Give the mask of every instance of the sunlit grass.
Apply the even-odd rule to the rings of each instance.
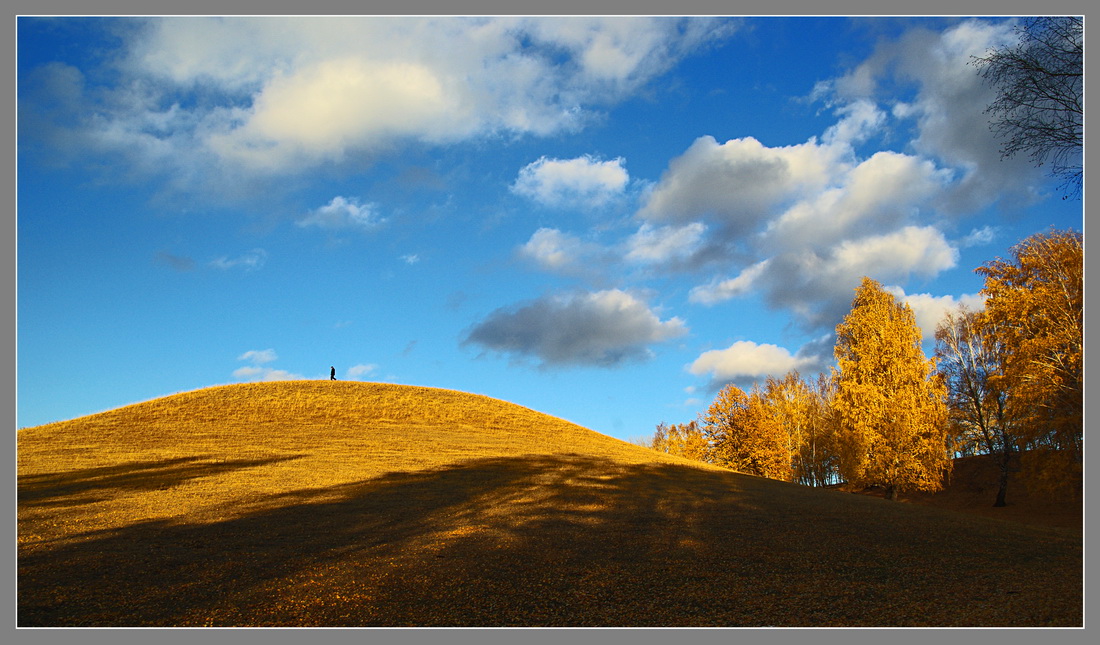
[[[1031,526],[746,476],[655,452],[510,403],[448,390],[349,382],[303,381],[225,386],[185,393],[79,419],[19,431],[19,625],[488,625],[718,625],[1073,625],[1082,623],[1081,531]]]
[[[496,399],[442,389],[354,382],[299,381],[221,386],[178,394],[94,415],[19,431],[18,465],[21,483],[68,491],[64,515],[54,507],[23,506],[21,518],[42,537],[62,537],[78,526],[82,532],[122,526],[138,521],[177,518],[187,522],[224,520],[277,502],[281,495],[304,489],[325,489],[393,473],[432,470],[472,460],[506,456],[586,454],[601,455],[623,463],[686,462],[608,437],[560,419]]]

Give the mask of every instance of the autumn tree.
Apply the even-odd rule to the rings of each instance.
[[[657,427],[650,446],[653,450],[704,462],[709,461],[709,442],[697,422],[693,421],[685,424],[671,424],[661,423]]]
[[[1083,241],[1079,232],[1053,230],[1048,233],[1035,234],[1013,247],[1011,260],[997,259],[977,269],[986,279],[982,292],[987,298],[985,320],[989,326],[988,333],[1004,347],[1002,368],[995,378],[998,387],[1010,392],[1012,411],[1020,420],[1017,436],[1019,447],[1027,452],[1024,456],[1026,478],[1042,487],[1054,488],[1075,478],[1081,472],[1083,435]]]
[[[985,313],[961,306],[947,313],[935,332],[938,369],[947,386],[949,415],[955,450],[968,454],[986,454],[996,462],[999,472],[998,489],[994,506],[1006,506],[1006,494],[1014,457],[1017,453],[1018,406],[1013,405],[1002,379],[998,378],[1004,362],[1004,346],[997,332],[997,325],[985,319]]]
[[[802,450],[800,472],[801,482],[814,486],[822,486],[839,481],[839,459],[837,447],[837,416],[834,409],[835,390],[835,381],[824,374],[819,374],[810,387],[812,395],[808,426]]]
[[[908,305],[899,304],[878,282],[865,277],[856,292],[851,310],[837,329],[834,408],[837,415],[837,443],[840,472],[850,482],[857,484],[877,484],[885,487],[888,499],[896,500],[898,492],[909,490],[939,490],[952,465],[948,451],[946,393],[943,382],[936,372],[935,362],[924,355],[921,346],[921,332]]]
[[[755,385],[749,395],[732,383],[721,390],[702,418],[704,425],[703,430],[711,446],[711,462],[744,473],[786,481],[790,481],[792,476],[791,463],[786,434],[782,426],[771,413],[761,390]]]
[[[784,430],[787,443],[787,450],[793,471],[793,480],[811,486],[821,486],[831,481],[835,473],[835,458],[831,443],[831,401],[826,401],[827,388],[821,387],[821,378],[817,389],[803,380],[797,371],[791,371],[781,379],[768,377],[764,390],[764,398],[772,416]]]
[[[993,49],[972,61],[985,81],[997,91],[996,97],[986,110],[991,116],[990,129],[1004,141],[1001,152],[1007,158],[1025,150],[1038,166],[1050,161],[1051,175],[1063,179],[1067,195],[1080,195],[1083,177],[1083,18],[1079,16],[1044,16],[1024,19],[1015,29],[1019,39],[1016,44]]]

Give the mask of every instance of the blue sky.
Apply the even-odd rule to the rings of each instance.
[[[1082,202],[1062,199],[1056,183],[1022,159],[1002,160],[983,111],[991,96],[967,60],[1012,38],[1011,22],[999,19],[933,18],[163,18],[20,18],[18,24],[18,426],[27,427],[216,384],[289,378],[324,379],[333,365],[339,378],[451,388],[502,398],[623,439],[650,436],[657,423],[694,420],[725,382],[746,385],[796,369],[808,376],[830,369],[833,335],[862,276],[872,276],[911,304],[928,339],[944,309],[962,302],[980,307],[981,280],[973,270],[1037,231],[1083,227]]]

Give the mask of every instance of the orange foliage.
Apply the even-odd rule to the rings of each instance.
[[[712,462],[740,472],[787,481],[792,481],[791,454],[786,431],[781,423],[770,410],[764,395],[758,387],[754,387],[749,395],[735,385],[728,385],[721,391],[704,416],[704,431],[711,443]]]
[[[897,492],[908,490],[938,490],[951,466],[947,437],[946,388],[935,370],[935,362],[925,357],[921,348],[921,333],[910,307],[899,303],[874,280],[865,277],[856,292],[851,311],[837,328],[835,409],[838,422],[838,446],[841,472],[851,483],[883,484],[893,500]]]
[[[1035,234],[1013,248],[1013,260],[996,259],[976,270],[985,277],[986,317],[991,333],[1005,349],[1000,372],[994,377],[998,386],[1011,393],[1009,400],[1013,413],[1023,419],[1019,436],[1019,449],[1029,451],[1031,458],[1025,465],[1034,483],[1056,485],[1058,481],[1072,479],[1064,476],[1066,469],[1077,471],[1081,468],[1083,432],[1083,238],[1079,232],[1053,230],[1047,234]]]

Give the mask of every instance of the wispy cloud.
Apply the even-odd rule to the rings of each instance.
[[[998,236],[998,228],[986,225],[979,229],[973,229],[970,233],[959,242],[960,247],[966,247],[981,246],[989,244]]]
[[[347,369],[346,374],[346,378],[350,380],[360,380],[376,372],[379,366],[375,364],[357,364]]]
[[[256,248],[236,257],[223,256],[215,259],[208,264],[212,267],[223,270],[228,270],[236,268],[241,268],[247,271],[253,271],[262,268],[266,262],[268,254],[264,249]]]
[[[276,352],[272,348],[263,350],[249,350],[239,355],[237,361],[246,361],[252,364],[237,368],[232,372],[232,376],[239,381],[258,382],[292,380],[304,379],[302,375],[289,372],[285,370],[273,368],[267,365],[278,359]]]
[[[189,272],[195,268],[195,262],[193,258],[185,256],[180,256],[169,253],[165,251],[161,251],[156,254],[155,259],[157,263],[167,266],[177,271],[184,272]]]
[[[132,168],[168,172],[184,184],[246,174],[281,175],[357,158],[389,154],[403,141],[445,144],[501,134],[542,136],[579,129],[603,108],[622,100],[696,50],[733,32],[738,22],[719,19],[588,17],[564,18],[232,17],[139,19],[114,32],[125,48],[111,63],[120,80],[113,89],[91,87],[86,76],[63,63],[39,70],[36,92],[20,98],[69,107],[65,113],[39,112],[43,136],[59,144],[79,138],[84,145],[128,159]],[[179,93],[199,88],[204,99],[181,104]]]
[[[263,364],[272,362],[278,359],[276,352],[272,349],[267,349],[263,350],[250,350],[238,356],[238,360],[253,362],[253,364]]]
[[[627,240],[624,257],[627,261],[645,264],[661,264],[686,260],[696,253],[702,245],[707,226],[700,222],[693,222],[682,226],[654,226],[648,223],[643,224],[640,229]]]
[[[344,229],[348,228],[371,229],[385,222],[384,218],[379,215],[377,204],[370,203],[362,204],[358,198],[350,197],[336,196],[327,204],[311,211],[304,217],[297,221],[298,227],[315,227],[327,229]]]
[[[526,243],[519,247],[517,252],[519,257],[546,271],[567,274],[585,273],[591,271],[594,265],[602,264],[607,256],[607,250],[595,243],[589,242],[555,228],[544,227],[537,230]]]

